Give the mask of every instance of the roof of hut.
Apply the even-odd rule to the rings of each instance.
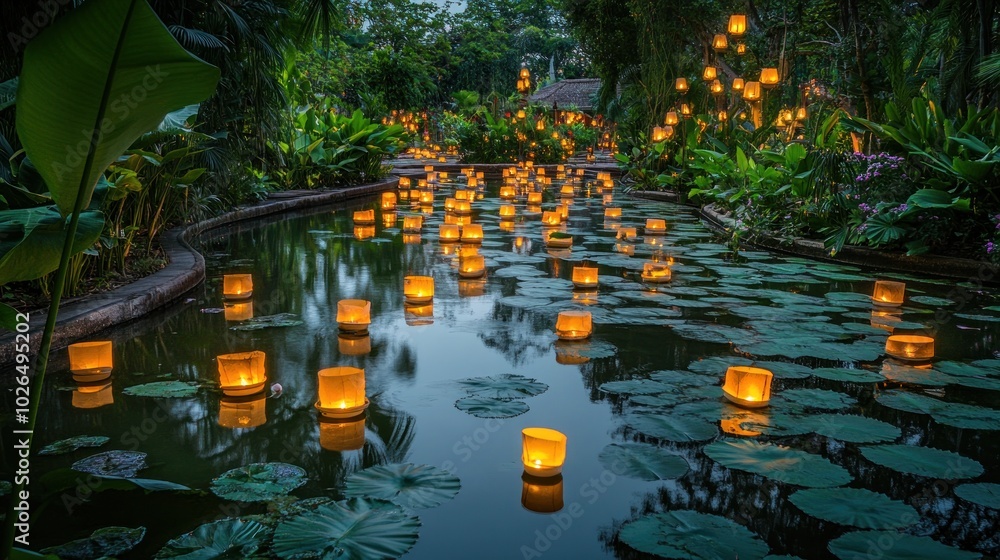
[[[573,106],[582,111],[589,111],[593,109],[593,96],[601,86],[601,80],[596,78],[584,78],[580,79],[567,79],[556,82],[541,88],[528,98],[531,103],[551,106],[556,103],[560,109],[567,109]]]

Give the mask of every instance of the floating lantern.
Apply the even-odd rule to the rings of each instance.
[[[590,311],[572,310],[568,310],[559,312],[555,328],[556,333],[559,338],[565,340],[579,340],[587,338],[591,335],[592,329],[592,317]]]
[[[602,202],[604,206],[609,205],[613,203],[613,194],[604,194],[602,198]]]
[[[446,212],[450,212],[454,210],[456,199],[451,197],[446,197],[444,204],[444,208]]]
[[[459,276],[462,278],[477,278],[482,277],[485,273],[485,258],[481,255],[476,255],[462,256],[459,260]]]
[[[542,223],[543,227],[556,227],[560,225],[562,221],[559,211],[544,211],[542,214]]]
[[[616,243],[614,249],[617,252],[624,254],[628,256],[633,256],[635,248],[634,245],[627,243]]]
[[[319,441],[321,447],[326,450],[340,452],[359,450],[363,448],[365,441],[365,435],[366,415],[360,414],[353,418],[336,420],[321,418],[319,422],[319,428],[320,432]]]
[[[481,224],[467,224],[462,227],[461,234],[461,243],[473,243],[477,244],[482,243],[484,236],[483,229]]]
[[[253,291],[253,282],[251,274],[227,274],[223,276],[223,298],[227,300],[240,300],[252,297]]]
[[[516,207],[513,205],[505,204],[500,207],[499,213],[501,220],[513,220],[516,216]]]
[[[424,170],[426,173],[430,173],[434,171],[434,166],[432,165],[426,165],[424,166]]]
[[[371,209],[366,210],[358,210],[353,213],[353,221],[355,225],[373,225],[375,222],[375,211]]]
[[[266,397],[263,392],[257,395],[246,397],[220,397],[218,424],[223,427],[234,429],[245,429],[257,427],[266,423]]]
[[[370,317],[371,302],[358,299],[344,299],[337,302],[337,316],[336,320],[341,331],[349,333],[361,333],[366,332],[371,322]]]
[[[473,200],[475,192],[467,190],[456,190],[455,193],[455,197],[454,197],[456,201],[463,200]]]
[[[569,207],[568,203],[564,202],[555,208],[555,210],[559,215],[561,221],[564,222],[569,219]]]
[[[420,191],[419,200],[420,205],[433,205],[434,195],[433,191],[429,191],[425,190],[426,191]]]
[[[760,368],[745,366],[732,366],[727,369],[723,388],[724,396],[733,403],[748,408],[758,408],[767,406],[770,396],[770,387],[773,375],[770,371]]]
[[[726,34],[715,34],[713,38],[712,45],[713,49],[719,52],[724,52],[728,47],[728,42]]]
[[[656,262],[648,262],[643,264],[643,269],[641,275],[642,281],[653,283],[661,283],[671,281],[671,270],[668,264]]]
[[[355,226],[353,230],[353,234],[356,240],[361,240],[369,239],[375,236],[376,231],[374,226]]]
[[[621,218],[622,214],[622,208],[618,207],[609,207],[605,209],[604,215],[605,219],[617,220]]]
[[[479,180],[478,178],[474,176],[470,176],[467,180],[467,186],[470,188],[477,188],[479,185]]]
[[[93,382],[107,379],[111,374],[113,367],[112,341],[94,341],[70,344],[68,348],[70,367],[74,380],[85,382]]]
[[[542,192],[529,192],[527,195],[527,205],[540,205],[542,201]]]
[[[522,477],[522,486],[521,503],[524,508],[533,512],[545,514],[555,513],[563,509],[564,505],[563,494],[563,479],[561,475],[544,478],[538,477],[525,473]]]
[[[742,91],[744,88],[744,79],[738,77],[733,79],[731,89],[734,91]]]
[[[646,220],[646,224],[644,230],[646,234],[662,234],[666,232],[666,221],[662,219],[653,219],[651,218]]]
[[[441,224],[439,228],[439,241],[442,243],[457,242],[460,238],[460,228],[458,225],[450,224]]]
[[[226,396],[245,396],[254,394],[263,390],[266,381],[265,368],[265,353],[260,351],[250,351],[217,356],[217,362],[219,374],[220,388]]]
[[[83,409],[91,409],[113,404],[114,400],[111,380],[104,379],[90,382],[84,381],[78,382],[76,387],[72,393],[71,403],[74,408]]]
[[[235,303],[226,303],[224,306],[224,315],[226,320],[236,322],[245,321],[253,318],[253,301],[245,301],[247,302]]]
[[[391,210],[396,208],[397,201],[397,197],[396,193],[392,192],[383,192],[381,196],[381,208],[384,210]]]
[[[637,228],[633,227],[620,227],[617,232],[616,238],[622,240],[634,240],[637,235]]]
[[[920,335],[892,335],[887,338],[885,348],[885,352],[889,355],[900,360],[920,362],[930,361],[934,356],[934,338]]]
[[[438,176],[436,172],[428,172],[426,178],[427,183],[436,183],[438,179]]]
[[[687,92],[689,88],[689,84],[685,77],[679,77],[675,79],[675,90],[679,93],[683,94]]]
[[[775,87],[780,81],[777,68],[770,67],[762,68],[759,81],[762,87],[769,89]]]
[[[905,292],[905,282],[877,280],[874,289],[872,299],[874,304],[878,306],[889,307],[897,307],[902,305]]]
[[[575,189],[573,185],[568,184],[561,186],[560,191],[561,196],[568,197],[572,197],[575,193]]]
[[[438,176],[439,180],[443,181],[447,180],[449,176],[448,172],[438,172]]]
[[[411,179],[407,177],[401,177],[398,183],[398,187],[401,189],[408,189],[411,185]]]
[[[575,288],[582,289],[594,288],[598,286],[598,267],[576,266],[572,270],[572,282]]]
[[[420,197],[421,191],[418,189],[411,189],[409,193],[409,197],[414,204],[420,204]]]
[[[407,303],[420,304],[432,301],[434,294],[434,279],[430,276],[405,276],[403,286],[404,298]]]
[[[729,34],[737,38],[742,36],[747,31],[747,22],[746,15],[740,14],[732,14],[729,19],[727,28]]]
[[[338,350],[340,354],[350,356],[357,356],[366,355],[371,352],[371,338],[367,334],[360,336],[345,336],[342,332],[338,337]]]
[[[754,102],[759,100],[761,96],[761,86],[760,82],[754,81],[749,81],[744,84],[743,93],[743,99],[750,102]]]
[[[561,474],[562,468],[566,458],[566,449],[567,439],[565,435],[553,429],[537,427],[522,428],[522,462],[524,466],[524,472],[530,475],[538,477],[550,477]]]
[[[503,186],[500,188],[499,197],[502,199],[507,200],[515,198],[516,194],[516,190],[515,187],[509,186]]]
[[[386,212],[382,214],[383,227],[388,228],[392,228],[396,226],[397,222],[397,214],[394,212]]]
[[[318,374],[318,387],[319,399],[315,405],[322,415],[331,418],[352,418],[358,415],[368,407],[369,401],[365,395],[365,373],[364,369],[348,366],[337,366],[320,370]]]
[[[705,66],[703,71],[702,78],[705,82],[710,82],[718,78],[717,72],[717,68],[713,66]]]
[[[546,237],[546,246],[553,248],[571,248],[573,240],[571,235],[565,233],[553,231],[548,233]]]
[[[398,194],[399,198],[400,201],[404,201],[409,200],[410,192],[409,190],[400,190]]]
[[[421,242],[421,238],[420,234],[403,234],[402,240],[405,245],[419,245]]]
[[[420,233],[421,229],[422,229],[423,217],[419,215],[415,215],[413,216],[405,216],[403,219],[403,224],[402,228],[404,233]]]
[[[472,210],[471,206],[471,202],[468,200],[456,200],[454,205],[453,212],[459,215],[466,215],[470,214]]]
[[[404,307],[404,319],[407,324],[411,326],[417,326],[433,324],[433,304],[429,303],[422,305],[408,305]]]

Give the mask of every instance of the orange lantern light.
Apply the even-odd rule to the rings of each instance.
[[[399,180],[398,184],[398,188],[401,189],[408,189],[411,185],[411,179],[408,177],[401,177]]]
[[[689,90],[689,86],[688,82],[685,77],[679,77],[675,79],[675,89],[677,92],[682,94],[687,92]]]
[[[461,256],[459,260],[459,276],[462,278],[479,278],[485,275],[485,258],[481,255],[475,255]]]
[[[761,86],[760,82],[754,81],[749,81],[744,84],[743,93],[743,99],[750,102],[758,101],[761,97]]]
[[[397,222],[397,214],[394,212],[384,212],[382,215],[383,227],[388,228],[392,228],[396,226]]]
[[[745,82],[743,78],[738,77],[733,79],[732,88],[733,91],[743,91]]]
[[[408,303],[422,304],[433,300],[434,292],[434,279],[430,276],[404,276],[404,282],[403,289],[405,301]]]
[[[453,224],[441,224],[439,228],[439,241],[442,243],[457,242],[460,238],[460,226]]]
[[[582,289],[587,289],[596,288],[598,285],[598,267],[576,266],[572,270],[572,282],[575,288]]]
[[[471,202],[468,200],[456,200],[453,208],[453,212],[458,215],[466,215],[470,214],[472,210],[471,206]]]
[[[342,334],[338,336],[338,350],[340,354],[350,356],[358,356],[365,355],[371,352],[371,338],[367,334],[360,336],[345,336]]]
[[[661,234],[666,233],[666,221],[663,219],[656,219],[650,218],[646,220],[646,224],[644,230],[646,234]]]
[[[252,297],[253,291],[253,282],[251,274],[228,274],[223,276],[223,298],[227,300],[240,300]]]
[[[542,225],[545,227],[556,227],[560,225],[562,221],[559,211],[544,211],[542,214]]]
[[[665,118],[665,124],[672,126],[677,125],[679,121],[678,113],[675,111],[667,111]]]
[[[758,408],[767,406],[770,396],[770,389],[773,373],[766,369],[746,366],[732,366],[727,369],[723,388],[724,396],[733,403],[748,408]]]
[[[724,87],[719,79],[715,79],[711,81],[709,86],[710,92],[714,95],[721,95],[724,91]]]
[[[482,243],[484,236],[483,229],[481,224],[467,224],[462,227],[461,234],[461,242],[466,243],[472,243],[477,244]]]
[[[745,44],[741,42],[737,44],[737,54],[738,56],[742,56],[746,54],[747,49]]]
[[[665,129],[656,125],[653,129],[651,137],[652,142],[660,142],[666,140],[668,136]]]
[[[353,234],[356,240],[363,240],[371,238],[375,236],[375,226],[355,226],[353,230]]]
[[[728,42],[726,34],[715,34],[713,38],[712,45],[713,49],[719,52],[724,52],[728,47]]]
[[[263,390],[266,381],[265,366],[265,353],[260,351],[252,351],[229,354],[219,355],[217,361],[221,391],[227,396],[245,396],[254,394]]]
[[[516,189],[512,186],[503,186],[500,188],[499,197],[502,199],[507,200],[515,198],[516,194]]]
[[[366,416],[358,414],[355,418],[342,419],[334,421],[321,418],[319,425],[320,434],[319,439],[320,446],[324,449],[337,452],[355,451],[363,448],[365,441],[365,432]]]
[[[419,245],[421,242],[421,238],[420,234],[406,234],[404,233],[402,237],[403,243],[406,245]]]
[[[934,340],[932,337],[919,335],[890,335],[886,341],[885,350],[886,354],[898,359],[906,361],[921,362],[930,361],[934,356]]]
[[[513,205],[506,204],[501,206],[499,212],[501,220],[513,220],[516,216],[516,207]]]
[[[761,69],[760,79],[760,83],[762,87],[769,89],[777,85],[780,80],[777,68],[771,67],[766,67]]]
[[[381,196],[381,208],[384,210],[391,210],[396,208],[397,202],[397,196],[395,192],[383,192]]]
[[[622,214],[622,208],[618,207],[606,207],[604,215],[605,219],[612,219],[616,220],[621,218]]]
[[[715,66],[705,66],[703,71],[702,78],[705,82],[710,82],[718,78],[717,69]]]
[[[233,429],[247,429],[257,427],[266,423],[266,396],[262,393],[254,396],[244,397],[220,397],[218,423],[222,427]]]
[[[434,197],[433,191],[426,190],[428,191],[421,191],[419,197],[419,203],[422,205],[429,205],[433,204]]]
[[[78,381],[89,382],[99,381],[109,378],[113,368],[112,341],[94,341],[70,344],[68,349],[70,369],[74,379]]]
[[[227,321],[239,322],[248,320],[253,318],[253,301],[245,301],[247,302],[233,303],[228,303],[224,305],[224,316]]]
[[[637,228],[633,227],[620,227],[617,232],[616,238],[622,240],[634,240],[637,235]]]
[[[353,220],[355,225],[373,225],[375,222],[375,214],[374,210],[369,209],[367,210],[358,210],[353,213]]]
[[[902,312],[889,309],[882,308],[872,310],[871,314],[870,325],[887,331],[892,334],[897,326],[902,320]]]
[[[78,382],[76,387],[72,393],[71,403],[74,408],[83,409],[93,409],[112,404],[114,403],[112,385],[111,381],[106,379],[89,382]]]
[[[450,212],[454,210],[456,199],[451,197],[446,197],[444,204],[444,208],[446,212]]]
[[[421,229],[422,229],[423,217],[419,215],[412,216],[405,216],[403,220],[403,231],[407,233],[420,233]]]
[[[362,333],[367,331],[371,321],[370,316],[371,304],[368,300],[352,299],[344,299],[337,302],[337,316],[336,320],[341,331],[349,333]]]
[[[433,303],[428,303],[421,305],[410,305],[404,306],[404,318],[407,325],[413,326],[428,325],[433,324]]]
[[[553,429],[537,427],[522,428],[522,461],[525,473],[538,477],[551,477],[560,474],[566,459],[566,452],[567,436]]]
[[[873,292],[872,300],[875,305],[885,307],[899,307],[903,303],[905,291],[905,283],[896,281],[877,280]]]
[[[641,275],[642,281],[653,283],[661,283],[671,281],[671,269],[667,263],[653,262],[648,262],[643,264],[643,269]]]
[[[337,366],[320,370],[318,374],[318,389],[319,399],[315,405],[322,415],[331,418],[351,418],[357,416],[368,407],[369,401],[365,394],[365,373],[364,369],[348,366]]]
[[[591,335],[592,329],[592,317],[590,311],[575,310],[559,311],[555,328],[555,332],[560,339],[567,340],[578,340],[587,338]]]
[[[729,34],[737,38],[743,36],[747,29],[747,20],[746,15],[740,14],[734,14],[730,16],[727,28]]]
[[[527,195],[527,205],[540,205],[542,202],[542,192],[529,192]]]
[[[563,490],[563,479],[561,475],[545,478],[536,477],[526,473],[522,478],[522,486],[521,503],[524,508],[533,512],[545,514],[555,513],[563,509],[564,505]]]

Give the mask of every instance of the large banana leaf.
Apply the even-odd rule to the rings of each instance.
[[[14,281],[33,280],[58,268],[67,230],[67,221],[54,206],[0,211],[0,284]],[[73,254],[93,246],[101,234],[104,224],[104,215],[98,211],[89,210],[81,212],[73,246]]]
[[[83,207],[87,206],[94,186],[107,167],[128,148],[136,138],[159,125],[168,112],[202,101],[213,93],[219,77],[219,70],[190,54],[180,46],[144,0],[91,0],[66,15],[27,46],[17,94],[17,129],[25,150],[47,183],[53,199],[63,215],[72,213],[79,189],[84,189]]]

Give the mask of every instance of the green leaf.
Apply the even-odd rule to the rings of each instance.
[[[790,389],[781,392],[781,396],[786,399],[808,408],[813,408],[823,410],[837,410],[851,406],[857,403],[854,398],[846,394],[833,391],[818,389]]]
[[[706,455],[728,468],[746,471],[786,483],[818,488],[840,486],[851,482],[852,477],[847,470],[818,455],[777,445],[746,440],[742,441],[717,441],[704,447]]]
[[[907,201],[907,205],[922,208],[960,209],[969,210],[969,200],[955,197],[952,196],[949,192],[936,189],[925,188],[917,191],[910,196]]]
[[[123,390],[123,394],[132,396],[161,398],[187,398],[192,397],[197,393],[198,385],[175,380],[169,381],[154,382],[128,387]]]
[[[146,453],[134,451],[120,450],[114,450],[100,453],[75,462],[71,467],[75,471],[83,472],[99,476],[133,478],[141,470],[147,468],[146,460]]]
[[[54,206],[0,211],[0,285],[15,281],[33,280],[57,269],[67,232],[67,221]],[[72,252],[78,253],[93,246],[101,235],[104,227],[104,214],[96,211],[84,211],[80,215]]]
[[[267,527],[255,521],[245,521],[238,519],[224,519],[219,521],[203,524],[193,531],[169,541],[156,555],[156,559],[181,557],[185,560],[204,560],[250,558],[266,542],[271,532]]]
[[[666,413],[642,413],[638,412],[624,416],[624,420],[627,426],[647,436],[669,441],[678,442],[706,441],[718,436],[718,431],[715,425],[697,417]]]
[[[306,471],[298,466],[279,462],[255,463],[230,470],[213,479],[210,490],[221,498],[235,501],[250,502],[266,502],[285,495],[306,483]]]
[[[954,491],[957,496],[967,501],[996,510],[1000,510],[1000,484],[992,483],[968,483],[957,486]]]
[[[17,326],[19,322],[18,317],[18,311],[14,308],[4,303],[0,303],[0,329],[4,329],[12,332],[16,331]]]
[[[859,488],[822,488],[796,491],[788,500],[809,515],[823,520],[864,529],[895,529],[910,526],[918,521],[919,515],[914,508],[901,501],[893,500],[886,495]]]
[[[438,467],[406,463],[375,466],[352,474],[345,479],[345,497],[372,498],[390,501],[409,508],[428,508],[435,507],[453,498],[459,491],[461,486],[459,478]]]
[[[27,45],[17,97],[17,132],[26,152],[42,174],[60,211],[66,216],[73,211],[78,190],[83,189],[83,207],[87,206],[98,178],[139,136],[160,124],[168,112],[202,101],[213,93],[219,78],[219,70],[195,57],[181,47],[144,0],[92,0],[66,14]],[[96,146],[91,145],[92,131],[101,133]]]
[[[768,545],[750,530],[724,517],[688,510],[678,510],[649,515],[626,523],[619,534],[619,539],[633,549],[664,558],[679,559],[715,560],[737,558],[741,560],[761,560],[769,551]]]
[[[527,412],[530,408],[528,404],[521,400],[512,400],[498,399],[487,397],[472,396],[457,400],[455,403],[456,408],[473,416],[480,418],[510,418],[518,416]]]
[[[898,444],[862,447],[861,452],[864,457],[875,464],[901,472],[921,476],[953,480],[965,478],[975,478],[984,472],[983,466],[976,461],[953,452],[932,448]]]
[[[273,551],[279,558],[286,559],[311,557],[346,560],[369,560],[400,557],[414,545],[417,539],[420,522],[416,516],[408,514],[397,505],[387,501],[353,498],[319,507],[314,511],[302,514],[278,524],[273,541]]]
[[[512,399],[523,398],[540,395],[548,389],[548,385],[537,381],[537,380],[514,374],[502,374],[494,376],[470,378],[457,381],[458,385],[473,395],[498,399]]]
[[[624,443],[620,444],[610,444],[603,449],[598,457],[602,464],[616,474],[642,480],[666,480],[680,477],[687,472],[689,467],[687,462],[683,457],[674,454],[663,448],[643,443]]]
[[[898,427],[875,419],[862,416],[835,414],[822,414],[805,417],[802,421],[813,432],[836,440],[855,443],[873,443],[885,441],[892,441],[900,437],[901,431]]]
[[[974,560],[982,557],[979,553],[965,551],[944,545],[928,537],[914,536],[893,531],[858,531],[845,534],[829,542],[828,549],[840,560],[855,560],[859,558],[874,558],[876,553],[879,560],[912,560],[918,558],[932,558],[936,560]]]
[[[88,537],[72,541],[62,545],[42,549],[41,553],[53,554],[64,560],[89,560],[95,558],[118,556],[128,552],[141,542],[147,532],[145,527],[130,528],[124,527],[106,527],[95,531]]]
[[[46,446],[39,451],[37,455],[55,455],[69,453],[84,447],[99,447],[110,441],[110,438],[103,436],[77,436],[57,441]]]

